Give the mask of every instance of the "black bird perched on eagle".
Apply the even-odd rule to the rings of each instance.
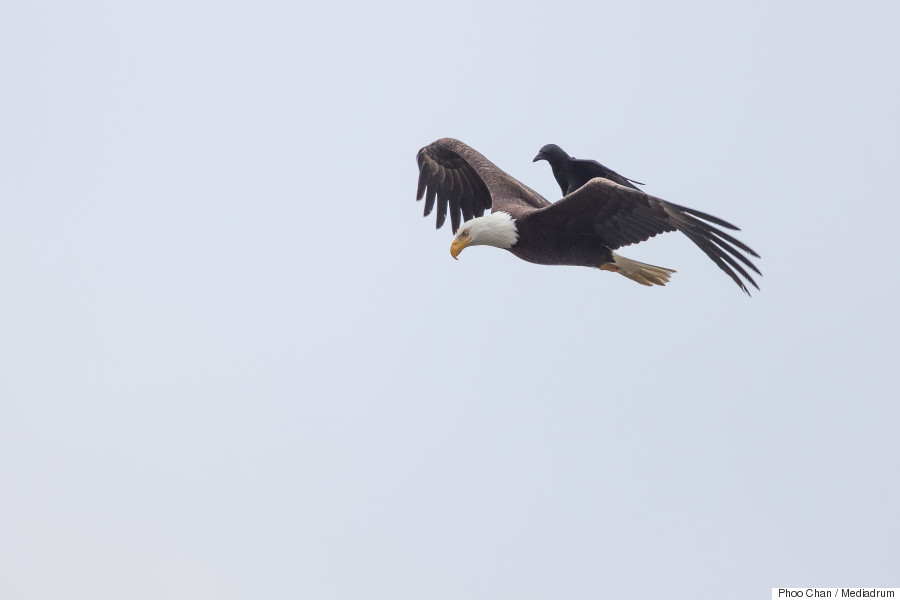
[[[443,225],[449,209],[454,237],[450,253],[455,259],[466,246],[489,245],[508,250],[519,258],[536,264],[586,266],[617,272],[643,285],[664,285],[675,271],[630,260],[616,253],[619,248],[644,241],[663,232],[681,231],[702,250],[749,296],[746,283],[760,289],[747,269],[762,275],[746,255],[759,258],[755,251],[720,228],[739,230],[734,225],[706,213],[671,203],[647,194],[631,185],[631,181],[593,161],[576,161],[554,145],[545,146],[534,160],[546,158],[554,168],[554,174],[564,193],[563,199],[552,203],[502,170],[469,146],[453,138],[443,138],[424,147],[417,154],[419,173],[417,200],[425,199],[425,216],[429,215],[437,204],[437,229]],[[567,170],[562,158],[573,161],[574,168]]]
[[[634,184],[645,185],[642,183],[622,176],[596,161],[575,158],[570,156],[558,146],[554,144],[546,144],[540,150],[532,161],[546,160],[550,165],[554,176],[559,185],[564,196],[573,192],[595,177],[601,177],[627,187],[641,191]]]

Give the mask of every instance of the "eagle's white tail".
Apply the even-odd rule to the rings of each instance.
[[[646,286],[659,285],[664,285],[669,281],[671,274],[677,271],[655,266],[628,259],[613,252],[613,262],[604,264],[599,268],[606,270],[617,272],[634,281]]]

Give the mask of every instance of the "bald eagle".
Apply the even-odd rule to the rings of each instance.
[[[738,230],[734,225],[708,214],[671,203],[601,177],[594,178],[553,204],[499,168],[466,144],[451,138],[443,138],[424,147],[416,154],[419,171],[417,200],[425,199],[424,215],[428,216],[437,204],[436,228],[442,227],[449,211],[454,237],[450,251],[455,260],[466,246],[488,245],[508,250],[519,258],[536,264],[586,266],[619,273],[643,285],[665,285],[675,270],[649,265],[625,258],[615,252],[619,248],[644,241],[664,232],[681,231],[713,260],[745,292],[750,294],[745,282],[760,289],[745,267],[760,275],[760,271],[744,254],[759,258],[755,251],[719,228]]]

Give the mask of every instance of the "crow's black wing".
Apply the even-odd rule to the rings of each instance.
[[[581,159],[570,159],[571,169],[573,176],[573,180],[567,193],[571,193],[586,184],[587,182],[596,177],[601,177],[630,188],[640,191],[634,184],[644,185],[643,183],[627,178],[621,175],[598,162],[593,160]]]

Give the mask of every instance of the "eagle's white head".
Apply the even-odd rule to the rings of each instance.
[[[488,245],[504,249],[509,249],[517,242],[518,232],[514,220],[508,212],[495,212],[487,215],[469,220],[460,227],[451,245],[451,254],[455,260],[461,251],[467,246],[482,245]]]

